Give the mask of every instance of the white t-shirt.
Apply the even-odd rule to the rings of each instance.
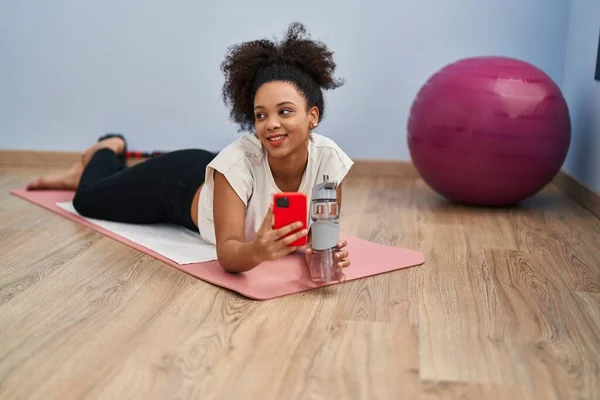
[[[207,167],[206,172],[205,183],[200,193],[198,209],[198,219],[199,231],[202,238],[209,243],[216,244],[213,214],[214,173],[215,169],[223,174],[246,207],[245,232],[247,242],[254,239],[257,231],[260,227],[275,193],[282,192],[276,185],[270,168],[268,164],[267,154],[259,140],[254,134],[246,134],[239,139],[224,148]],[[337,145],[333,140],[313,132],[310,138],[308,148],[308,163],[298,191],[306,194],[309,207],[311,199],[312,188],[323,180],[323,175],[329,175],[330,179],[341,182],[354,163]]]

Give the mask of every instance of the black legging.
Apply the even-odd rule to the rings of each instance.
[[[196,191],[204,181],[206,167],[217,154],[205,150],[193,149],[175,151],[151,158],[128,168],[120,163],[114,151],[104,148],[95,153],[83,172],[72,204],[78,213],[86,217],[119,222],[143,224],[165,222],[181,225],[193,231],[198,231],[190,215],[190,208]]]

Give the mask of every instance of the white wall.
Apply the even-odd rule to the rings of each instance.
[[[600,0],[573,0],[571,7],[568,41],[563,90],[569,104],[573,122],[573,132],[571,147],[564,168],[566,172],[596,191],[600,194],[600,82],[594,80],[594,74],[596,63],[600,30]]]
[[[219,149],[238,136],[220,97],[222,77],[219,67],[227,45],[260,37],[280,36],[290,21],[297,19],[306,23],[313,36],[327,42],[335,51],[340,75],[348,80],[346,85],[328,95],[328,114],[319,131],[333,138],[354,158],[409,159],[406,141],[406,122],[412,100],[420,87],[432,73],[446,64],[462,57],[495,54],[517,57],[536,64],[561,85],[563,78],[569,9],[569,2],[564,0],[463,0],[459,2],[391,0],[339,1],[306,0],[302,2],[273,3],[236,0],[212,2],[185,0],[170,1],[144,0],[81,2],[63,0],[45,1],[20,0],[0,2],[0,149],[82,150],[105,131],[121,131],[127,133],[132,148],[168,150],[185,147]]]

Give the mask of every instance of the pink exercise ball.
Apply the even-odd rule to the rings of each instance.
[[[559,171],[566,157],[571,137],[571,122],[567,104],[559,88],[547,74],[529,63],[506,57],[474,57],[457,61],[444,67],[428,79],[414,100],[408,122],[408,143],[411,159],[424,181],[435,191],[454,202],[482,206],[504,206],[517,204],[535,194],[550,182]]]

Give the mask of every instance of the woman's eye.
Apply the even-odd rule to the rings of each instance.
[[[262,119],[264,116],[264,114],[260,113],[259,113],[255,115],[255,118],[258,120]]]
[[[288,114],[292,112],[292,111],[288,109],[284,109],[280,111],[282,112],[281,113],[284,115],[290,115]]]

